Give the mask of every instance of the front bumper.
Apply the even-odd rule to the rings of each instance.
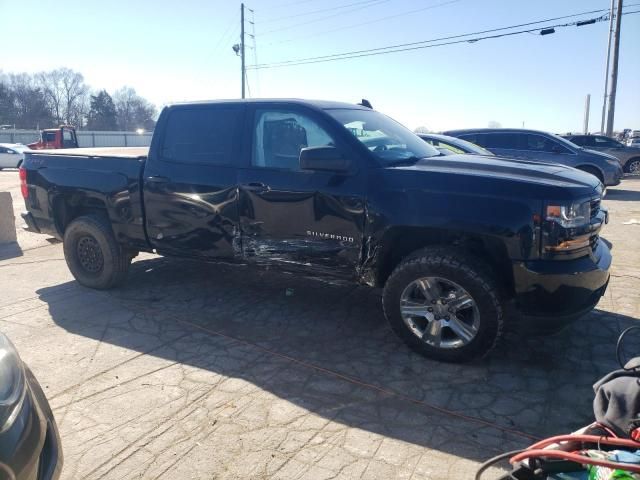
[[[605,174],[605,186],[615,186],[620,184],[623,177],[624,173],[623,169],[621,165],[618,165],[614,168],[608,170]]]
[[[0,478],[13,478],[17,480],[54,480],[59,478],[63,461],[59,432],[54,418],[45,396],[40,386],[30,370],[26,368],[26,394],[17,416],[10,427],[0,434]]]
[[[569,323],[587,313],[595,307],[606,290],[609,279],[609,270],[612,259],[608,246],[600,240],[592,254],[573,260],[540,260],[516,263],[513,267],[516,293],[516,305],[523,318],[534,327],[538,324],[542,328],[546,328],[550,325],[560,325]]]

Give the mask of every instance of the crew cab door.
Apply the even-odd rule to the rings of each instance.
[[[258,105],[249,116],[251,146],[250,165],[239,170],[239,206],[243,251],[246,259],[253,262],[276,266],[286,269],[342,277],[353,277],[359,260],[364,222],[364,174],[354,157],[349,172],[300,170],[299,159],[301,148],[333,145],[345,155],[352,155],[340,140],[340,131],[320,114],[310,109],[283,106],[279,108],[262,108]]]
[[[240,136],[244,109],[243,105],[219,105],[195,105],[171,107],[166,110],[166,117],[159,122],[143,176],[143,186],[147,233],[151,244],[159,253],[208,258],[231,258],[239,248],[237,174],[237,163],[240,157]]]

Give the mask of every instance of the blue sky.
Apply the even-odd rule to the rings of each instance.
[[[495,120],[505,127],[526,127],[558,132],[582,129],[585,94],[592,94],[591,129],[599,131],[608,21],[592,25],[559,29],[552,35],[531,34],[351,60],[248,72],[251,96],[319,98],[355,102],[366,97],[380,110],[412,128],[422,125],[434,130],[484,126]],[[5,72],[32,72],[66,66],[81,72],[92,87],[112,91],[127,84],[159,106],[174,101],[239,97],[240,93],[240,63],[230,47],[239,40],[239,1],[170,0],[100,0],[0,0],[0,16],[3,20],[0,68]],[[254,10],[257,60],[264,63],[372,48],[494,28],[609,7],[609,0],[379,0],[364,4],[362,0],[252,0],[246,5]],[[640,13],[623,17],[615,128],[640,128]],[[626,10],[640,10],[640,0],[625,0],[630,7]],[[248,65],[254,63],[254,51],[247,49]],[[336,7],[328,12],[306,13]]]

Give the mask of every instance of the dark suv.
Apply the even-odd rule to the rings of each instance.
[[[622,167],[617,159],[610,155],[585,149],[559,136],[540,131],[520,129],[469,129],[443,132],[444,134],[464,139],[481,146],[500,156],[527,160],[561,164],[577,168],[595,176],[606,186],[613,186],[619,184],[623,175]]]
[[[603,135],[566,135],[564,138],[582,147],[594,150],[611,155],[617,158],[620,162],[624,171],[630,174],[640,174],[640,146],[628,146],[618,141]]]

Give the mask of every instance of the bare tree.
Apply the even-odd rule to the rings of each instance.
[[[129,131],[140,128],[147,130],[153,130],[155,123],[156,108],[145,99],[137,94],[134,88],[125,86],[116,91],[113,96],[113,100],[115,104],[117,117],[117,121],[119,129],[125,131]]]
[[[493,120],[492,120],[488,122],[488,127],[491,128],[501,128],[502,126],[500,122]]]
[[[83,117],[86,113],[85,108],[88,101],[88,87],[84,82],[84,77],[79,73],[67,68],[61,68],[51,71],[37,74],[38,81],[43,90],[46,99],[50,109],[55,119],[59,123],[67,123],[82,122]]]
[[[431,132],[429,128],[425,126],[419,126],[414,129],[414,133],[419,134],[417,133],[422,133],[424,134],[429,133]]]
[[[53,119],[47,105],[44,93],[32,76],[26,73],[19,74],[10,74],[8,77],[8,84],[13,96],[13,104],[15,111],[16,118],[14,122],[18,128],[38,128],[40,125],[47,126],[46,124],[51,123]]]

